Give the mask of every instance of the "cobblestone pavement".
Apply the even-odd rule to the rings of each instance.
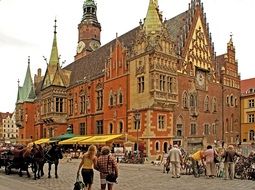
[[[180,190],[205,190],[255,190],[255,181],[247,180],[224,180],[220,178],[206,179],[203,175],[199,178],[195,178],[190,175],[183,175],[178,179],[173,179],[170,174],[163,174],[160,166],[153,166],[150,164],[139,165],[119,164],[120,172],[118,182],[119,183],[115,185],[114,190],[165,190],[173,189]],[[16,189],[21,190],[29,189],[34,190],[72,190],[75,180],[76,176],[76,172],[79,164],[79,160],[74,160],[68,163],[63,159],[60,164],[59,169],[59,178],[57,179],[53,178],[49,179],[45,176],[38,180],[28,179],[26,176],[20,177],[16,174],[12,174],[8,176],[4,174],[4,170],[2,168],[0,171],[0,190],[12,190]],[[96,170],[95,173],[93,188],[95,190],[100,190],[99,179],[99,174]],[[45,173],[47,173],[47,168],[45,165]],[[52,169],[52,177],[54,173]]]

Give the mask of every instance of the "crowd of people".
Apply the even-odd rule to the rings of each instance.
[[[239,158],[244,157],[241,153],[237,151],[233,145],[230,145],[226,148],[217,148],[219,149],[214,148],[210,145],[207,146],[206,149],[201,148],[197,150],[191,154],[187,155],[183,150],[178,147],[178,145],[174,145],[169,147],[168,153],[163,153],[162,157],[163,171],[164,174],[167,170],[167,174],[171,167],[172,178],[180,178],[181,174],[181,169],[187,169],[185,170],[191,169],[191,173],[195,177],[199,177],[203,173],[205,174],[206,178],[211,179],[215,177],[222,177],[226,180],[230,179],[232,181],[235,177],[235,166]],[[247,159],[252,160],[250,164],[255,163],[255,151],[252,151]]]

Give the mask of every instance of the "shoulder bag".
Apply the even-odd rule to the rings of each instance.
[[[106,181],[113,183],[117,183],[117,177],[114,171],[113,164],[112,165],[112,172],[110,173],[108,169],[109,162],[110,156],[108,156],[107,167],[107,171],[108,173],[106,177]]]

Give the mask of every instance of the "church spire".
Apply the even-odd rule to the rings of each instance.
[[[30,64],[30,55],[28,58],[28,63],[25,79],[22,87],[19,86],[19,81],[18,84],[18,93],[17,102],[32,101],[36,97],[35,93],[32,79],[31,75]]]
[[[49,62],[49,65],[54,65],[58,66],[59,64],[59,57],[58,53],[57,40],[57,34],[56,36],[57,32],[56,30],[57,26],[56,24],[57,22],[56,18],[54,21],[55,22],[54,27],[54,34],[53,43],[52,47],[51,54]]]
[[[159,12],[158,5],[158,0],[150,0],[148,9],[144,24],[144,28],[147,34],[154,33],[157,31],[161,30],[162,24],[161,16]]]

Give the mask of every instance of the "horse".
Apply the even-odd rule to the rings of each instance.
[[[40,179],[40,177],[44,175],[43,171],[44,159],[44,155],[43,150],[41,146],[42,145],[36,145],[34,144],[30,152],[30,161],[32,170],[34,174],[34,179],[36,180],[37,178]]]
[[[51,165],[54,164],[55,166],[55,178],[58,178],[58,172],[57,174],[58,169],[59,159],[62,159],[63,157],[63,156],[62,152],[60,148],[54,144],[53,144],[51,148],[47,151],[46,152],[45,157],[48,163],[48,178],[51,178]]]

